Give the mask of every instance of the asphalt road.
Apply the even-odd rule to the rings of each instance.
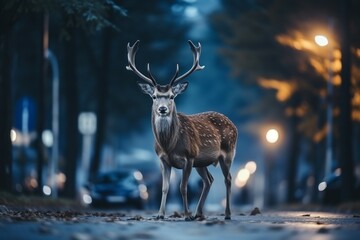
[[[330,239],[360,239],[360,216],[356,214],[342,214],[322,212],[278,211],[270,211],[254,215],[249,213],[233,212],[231,221],[225,221],[223,215],[216,213],[210,213],[203,221],[186,221],[176,213],[170,214],[163,220],[155,220],[156,211],[134,211],[112,210],[104,211],[44,210],[28,209],[18,210],[10,209],[4,206],[0,206],[0,239],[60,239],[83,240],[110,239],[118,240],[137,239],[194,240],[204,239],[208,240],[253,239],[287,239],[321,240]]]

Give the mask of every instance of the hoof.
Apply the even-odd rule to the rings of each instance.
[[[158,220],[164,220],[164,215],[158,215],[158,217],[157,215],[155,219]]]
[[[225,216],[225,220],[231,220],[231,216]]]

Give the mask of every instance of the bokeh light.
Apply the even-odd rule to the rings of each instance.
[[[327,183],[325,182],[321,182],[320,184],[319,182],[318,189],[320,191],[324,191],[327,187]]]
[[[257,167],[257,165],[254,161],[250,161],[246,163],[245,168],[246,169],[251,173],[249,174],[252,174],[256,171]]]
[[[235,185],[240,188],[244,187],[246,184],[250,176],[250,173],[248,169],[245,168],[241,169],[238,173],[235,181]]]
[[[51,188],[47,185],[44,185],[42,189],[44,194],[48,196],[50,196],[52,191],[51,192]]]
[[[279,137],[279,132],[275,129],[269,129],[266,134],[266,140],[270,143],[276,143],[278,141]]]
[[[316,43],[317,44],[322,47],[327,46],[329,42],[327,38],[328,37],[326,37],[323,35],[316,35],[314,39]]]
[[[133,174],[135,179],[139,181],[143,180],[143,176],[141,172],[139,171],[135,171]]]
[[[17,138],[17,134],[15,130],[13,129],[11,129],[10,134],[10,136],[11,142],[15,142]]]

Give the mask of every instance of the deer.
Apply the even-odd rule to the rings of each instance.
[[[168,84],[164,85],[158,84],[151,72],[149,62],[147,65],[147,75],[145,75],[138,70],[135,63],[135,57],[139,47],[139,39],[132,46],[128,42],[127,49],[127,54],[128,64],[125,68],[135,73],[144,82],[136,82],[144,94],[148,94],[153,99],[151,119],[153,133],[155,140],[155,151],[160,161],[162,180],[162,194],[160,206],[156,219],[164,219],[167,197],[169,189],[171,169],[176,168],[182,170],[182,175],[180,183],[180,192],[182,197],[185,220],[205,219],[203,212],[204,204],[214,179],[208,169],[209,165],[220,166],[225,179],[226,195],[225,220],[231,219],[230,200],[232,176],[231,178],[230,168],[235,157],[237,137],[237,128],[225,115],[215,112],[205,112],[191,115],[187,115],[177,112],[174,100],[176,96],[184,92],[187,88],[189,82],[183,80],[196,71],[201,70],[206,66],[200,66],[199,62],[201,51],[201,43],[195,46],[192,41],[188,40],[193,56],[193,65],[188,71],[179,76],[179,64],[176,65],[176,72]],[[188,181],[193,168],[195,168],[202,180],[203,184],[201,194],[196,207],[195,216],[190,211],[187,196],[187,191]]]

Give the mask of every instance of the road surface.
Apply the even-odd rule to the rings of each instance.
[[[252,215],[251,213],[233,212],[232,220],[226,222],[221,213],[211,213],[201,221],[186,221],[175,212],[169,215],[163,220],[155,220],[156,211],[134,211],[112,210],[102,211],[48,210],[26,209],[18,210],[0,206],[0,239],[50,239],[90,240],[105,239],[115,240],[140,239],[189,240],[197,240],[204,239],[208,240],[253,239],[264,239],[268,240],[275,239],[299,239],[310,240],[343,239],[356,240],[360,239],[360,216],[356,214],[345,214],[321,212],[277,211],[270,211]]]

